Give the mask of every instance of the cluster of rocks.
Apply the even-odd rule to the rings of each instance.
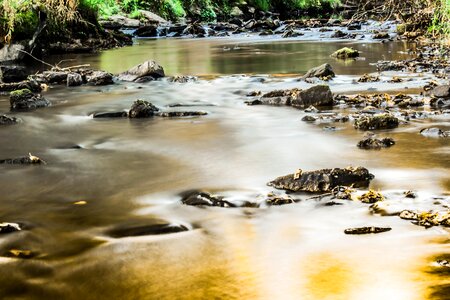
[[[413,224],[414,224],[428,228],[441,225],[445,227],[450,227],[450,213],[446,212],[446,213],[427,211],[429,212],[423,212],[407,210],[400,211],[399,217],[406,220],[411,220]]]

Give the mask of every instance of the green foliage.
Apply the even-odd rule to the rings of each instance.
[[[435,36],[444,36],[448,38],[450,37],[450,0],[437,0],[437,6],[434,13],[431,25],[429,31]]]

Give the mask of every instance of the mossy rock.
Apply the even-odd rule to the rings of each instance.
[[[32,91],[28,89],[23,89],[17,90],[10,92],[10,97],[14,99],[22,98],[26,98],[33,97],[34,95]]]
[[[356,129],[365,130],[391,129],[398,127],[399,123],[399,119],[389,114],[378,114],[380,115],[368,116],[362,116],[355,120],[354,126]]]
[[[360,54],[359,51],[351,47],[344,47],[334,52],[331,56],[335,58],[341,59],[354,58],[359,57]]]

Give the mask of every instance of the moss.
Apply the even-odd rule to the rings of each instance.
[[[372,204],[380,201],[384,201],[384,196],[380,193],[373,190],[369,190],[369,191],[358,197],[358,201],[359,200],[364,203]]]
[[[22,90],[17,90],[13,91],[10,93],[10,97],[15,98],[19,98],[26,97],[30,95],[34,95],[31,90],[27,89],[20,89]]]
[[[336,51],[331,55],[332,57],[340,59],[353,58],[359,57],[359,51],[351,47],[345,47]]]
[[[365,130],[391,129],[398,127],[399,123],[399,119],[389,114],[380,114],[373,116],[362,116],[355,120],[354,126],[356,129]]]

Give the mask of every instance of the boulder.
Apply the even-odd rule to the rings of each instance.
[[[0,92],[9,92],[17,90],[26,89],[28,89],[34,92],[39,92],[43,89],[42,88],[39,82],[33,79],[29,79],[24,81],[11,83],[0,83]]]
[[[380,201],[384,201],[384,196],[380,193],[373,190],[369,190],[369,191],[365,193],[358,197],[358,201],[359,200],[364,203],[368,204],[372,204]]]
[[[290,38],[302,36],[304,35],[304,33],[298,32],[294,30],[290,29],[289,29],[285,31],[284,31],[282,35],[280,36],[283,38]]]
[[[26,51],[26,47],[24,45],[20,44],[11,44],[9,45],[4,45],[0,50],[0,62],[17,61],[21,60],[25,57],[25,53],[22,51]]]
[[[385,32],[377,32],[379,33],[375,33],[372,37],[374,39],[389,39],[390,37],[389,33]]]
[[[0,164],[22,164],[20,165],[29,164],[34,165],[41,164],[45,164],[45,162],[41,159],[39,157],[33,156],[31,153],[27,156],[17,158],[7,159],[0,159]]]
[[[86,75],[86,79],[88,84],[91,84],[97,86],[114,84],[113,78],[113,74],[103,71],[94,71],[89,74]]]
[[[361,30],[361,23],[353,22],[355,23],[351,23],[347,25],[347,30]]]
[[[0,126],[3,125],[11,125],[16,124],[21,120],[15,117],[11,117],[4,115],[0,115]]]
[[[120,15],[112,15],[114,16],[110,16],[107,21],[111,22],[113,24],[118,24],[120,28],[138,28],[141,24],[139,20],[128,18],[124,16]]]
[[[10,107],[12,111],[21,111],[34,110],[38,108],[50,106],[50,102],[43,97],[39,94],[35,94],[28,89],[23,89],[21,90],[17,90],[10,93]]]
[[[224,200],[224,197],[220,196],[216,196],[206,192],[195,190],[191,190],[184,192],[180,195],[182,196],[181,202],[186,205],[195,206],[208,206],[229,207],[236,207],[236,205],[228,201]]]
[[[76,73],[70,73],[68,74],[67,75],[67,85],[68,87],[75,86],[79,86],[83,84],[83,79],[81,75],[82,74]]]
[[[344,232],[346,234],[353,234],[351,235],[360,234],[372,234],[386,232],[392,230],[392,228],[388,227],[377,227],[371,226],[373,227],[367,227],[351,228],[345,229]]]
[[[360,54],[359,51],[351,47],[344,47],[334,52],[331,56],[332,57],[340,59],[354,58],[359,57]]]
[[[66,83],[68,74],[67,72],[59,71],[44,71],[41,76],[44,78],[45,78],[45,82],[51,84],[61,84]]]
[[[304,79],[314,77],[329,77],[327,76],[335,77],[335,74],[333,70],[331,65],[327,63],[326,63],[316,67],[315,67],[309,70],[308,71],[302,78]]]
[[[135,36],[140,37],[157,37],[158,35],[158,27],[155,25],[147,25],[137,29],[134,33]]]
[[[395,141],[391,138],[386,138],[380,139],[369,137],[358,142],[357,147],[363,149],[376,149],[387,148],[392,146],[395,145]]]
[[[398,127],[399,123],[398,118],[386,113],[387,114],[381,114],[370,116],[364,115],[355,120],[354,126],[356,129],[365,130],[391,129]]]
[[[437,86],[431,91],[431,95],[436,98],[442,98],[446,99],[450,98],[450,85],[439,85],[441,86]]]
[[[320,170],[303,172],[302,170],[299,170],[295,173],[279,177],[268,183],[269,186],[294,192],[304,191],[307,192],[331,192],[335,187],[340,186],[367,187],[374,177],[366,168],[360,167],[355,168],[349,167],[347,168],[322,169]]]
[[[141,100],[136,100],[133,104],[128,114],[129,118],[148,118],[156,115],[154,114],[160,110],[151,103],[147,101]]]
[[[296,89],[286,90],[276,90],[265,94],[258,100],[252,102],[251,105],[259,104],[278,105],[286,105],[301,108],[312,106],[333,106],[333,96],[330,89],[328,85],[317,85],[305,90]]]
[[[154,61],[147,61],[143,63],[136,66],[125,72],[120,74],[118,77],[119,80],[128,81],[135,81],[140,78],[150,76],[156,79],[158,78],[165,77],[164,69]]]
[[[232,8],[229,14],[230,14],[230,16],[237,18],[243,17],[244,15],[244,13],[242,11],[239,7],[236,6]]]
[[[4,65],[0,66],[0,82],[6,83],[19,82],[27,79],[28,73],[25,67],[21,66],[13,65]]]
[[[155,24],[164,23],[168,23],[168,21],[156,14],[150,11],[144,10],[140,10],[138,11],[145,20],[150,23],[157,23]]]

